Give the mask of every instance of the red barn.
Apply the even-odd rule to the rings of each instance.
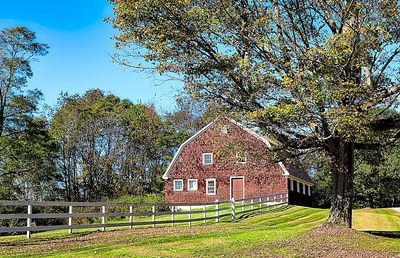
[[[297,204],[310,205],[311,195],[311,180],[307,172],[292,163],[271,163],[271,155],[267,152],[271,146],[270,141],[246,127],[234,121],[223,118],[215,120],[200,130],[181,145],[163,176],[165,183],[165,197],[168,202],[181,203],[212,202],[216,200],[227,200],[231,198],[239,199],[265,195],[289,192],[289,202]]]

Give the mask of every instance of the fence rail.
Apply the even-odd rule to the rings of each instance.
[[[75,229],[99,228],[103,231],[110,227],[115,227],[154,226],[164,224],[170,224],[173,226],[177,223],[188,223],[189,227],[193,222],[202,221],[205,223],[211,221],[219,222],[220,218],[231,216],[233,221],[238,215],[257,211],[276,206],[284,205],[288,203],[288,192],[235,200],[232,198],[231,200],[199,203],[118,203],[96,202],[69,202],[47,201],[43,202],[37,201],[12,201],[0,200],[0,206],[16,206],[27,207],[26,213],[18,213],[0,214],[0,220],[21,219],[26,219],[26,226],[16,227],[0,227],[0,233],[26,232],[27,238],[31,238],[31,232],[55,230],[62,230],[66,229],[70,234]],[[67,224],[60,225],[42,226],[31,225],[34,219],[67,219]],[[33,213],[33,207],[64,207],[69,209],[66,213]],[[78,218],[101,218],[101,223],[87,224],[73,224],[74,220]],[[97,212],[83,213],[76,212],[77,207],[101,207],[101,211]],[[125,217],[129,218],[129,222],[119,222],[107,223],[107,218],[114,218],[116,217]],[[109,207],[124,207],[129,209],[129,212],[106,212]],[[151,207],[151,211],[133,211],[133,208],[139,208],[141,207]],[[151,217],[151,221],[134,221],[135,218]],[[167,211],[157,211],[156,207],[168,207]],[[192,215],[199,215],[203,213],[203,217],[192,217]],[[175,218],[186,214],[187,218]],[[155,220],[159,216],[163,220]],[[170,215],[169,219],[164,217]]]

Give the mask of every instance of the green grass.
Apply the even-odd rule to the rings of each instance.
[[[46,232],[35,234],[31,240],[25,240],[22,236],[0,237],[0,256],[29,256],[82,257],[100,256],[153,257],[224,256],[228,257],[237,256],[307,256],[317,251],[322,254],[329,251],[341,251],[344,257],[353,252],[371,252],[369,253],[355,253],[370,256],[378,256],[400,252],[400,239],[377,236],[364,233],[352,232],[319,234],[316,228],[322,224],[326,218],[329,210],[303,207],[291,207],[280,211],[271,211],[247,217],[242,217],[234,222],[224,221],[218,224],[210,223],[204,225],[200,222],[191,227],[184,225],[173,227],[141,228],[130,230],[117,230],[105,232],[79,233],[68,235],[63,231]],[[391,209],[363,209],[354,211],[354,229],[368,231],[400,231],[400,215]],[[327,257],[332,253],[326,253]]]

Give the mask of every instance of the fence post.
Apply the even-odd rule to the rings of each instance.
[[[156,213],[155,205],[153,205],[152,208],[152,219],[153,225],[151,226],[155,227],[155,211]]]
[[[133,227],[132,222],[133,224],[133,214],[132,216],[133,211],[133,207],[131,204],[129,207],[129,213],[130,213],[129,217],[130,229],[134,228]]]
[[[289,192],[286,192],[286,203],[289,204]]]
[[[174,226],[174,214],[175,206],[172,206],[172,207],[171,211],[172,209],[171,218],[172,222],[172,226]]]
[[[216,219],[216,223],[220,222],[219,221],[219,200],[216,200],[216,211],[215,215]]]
[[[70,228],[68,229],[68,233],[71,234],[72,234],[72,217],[73,216],[69,216],[68,221],[68,225]],[[67,212],[71,215],[73,214],[73,206],[69,206],[69,211]]]
[[[189,205],[188,221],[189,226],[191,226],[191,205]]]
[[[235,201],[233,197],[231,200],[231,210],[232,220],[236,219],[235,218]]]
[[[105,231],[106,218],[105,216],[106,210],[106,206],[103,205],[102,208],[102,214],[103,212],[102,220],[102,224],[103,226],[101,230],[104,231]]]
[[[30,228],[31,226],[31,219],[29,215],[33,214],[32,213],[32,205],[28,205],[27,210],[28,217],[27,218],[27,227]],[[28,240],[31,236],[31,233],[28,228],[28,232],[27,230],[26,234]]]
[[[244,201],[241,202],[242,207],[242,211],[244,211]]]
[[[262,199],[260,196],[259,201],[259,207],[261,211],[262,205]]]
[[[253,213],[254,211],[254,205],[253,202],[254,204],[254,199],[251,199],[251,209]]]
[[[206,223],[206,213],[207,213],[206,209],[206,205],[204,205],[203,210],[204,210],[203,217],[203,223]]]

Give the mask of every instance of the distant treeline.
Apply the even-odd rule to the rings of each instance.
[[[188,110],[178,110],[174,113],[159,115],[153,105],[134,104],[128,100],[121,99],[111,94],[107,94],[95,88],[82,95],[64,96],[60,98],[58,105],[47,120],[43,117],[31,119],[24,129],[1,139],[0,199],[25,199],[38,200],[53,199],[91,201],[128,195],[143,195],[147,193],[159,193],[164,189],[161,177],[177,148],[188,137],[196,122]],[[187,127],[178,126],[177,123],[191,125]]]

